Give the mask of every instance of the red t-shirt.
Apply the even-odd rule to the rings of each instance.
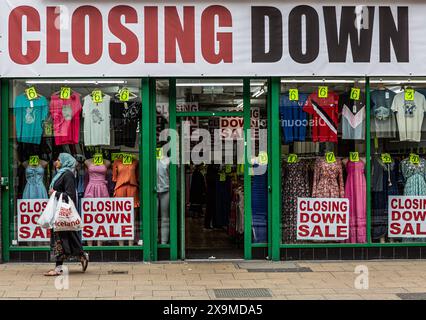
[[[338,120],[338,104],[339,96],[333,92],[329,92],[327,98],[319,98],[317,92],[310,94],[303,108],[304,111],[313,116],[312,131],[312,138],[314,142],[338,142],[337,136]]]

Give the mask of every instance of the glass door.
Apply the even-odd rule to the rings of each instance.
[[[176,166],[178,225],[180,255],[180,259],[250,259],[254,248],[263,248],[266,257],[268,245],[269,197],[268,155],[267,140],[267,80],[206,79],[200,80],[177,79],[176,84],[176,133],[177,163],[170,166]]]

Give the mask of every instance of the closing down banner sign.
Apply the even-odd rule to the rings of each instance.
[[[175,2],[135,1],[98,1],[0,0],[0,77],[8,77],[119,76],[238,76],[387,75],[426,75],[426,38],[424,34],[424,15],[426,3],[419,1],[378,1],[368,2],[366,6],[356,6],[353,1],[313,1],[309,2],[289,1],[187,1],[182,5]]]

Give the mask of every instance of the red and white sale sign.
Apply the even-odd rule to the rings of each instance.
[[[349,239],[349,200],[341,198],[298,198],[297,217],[297,240],[324,240],[337,241]]]
[[[50,230],[41,228],[43,227],[37,225],[37,221],[41,215],[48,202],[48,199],[33,199],[31,200],[21,199],[17,201],[18,234],[18,241],[21,242],[25,241],[28,242],[43,242],[50,241]]]
[[[407,238],[421,238],[426,237],[426,197],[418,196],[389,196],[389,209],[388,220],[389,224],[388,233],[388,237]]]
[[[134,240],[134,198],[88,198],[82,200],[82,205],[81,205],[83,221],[83,240]]]
[[[220,119],[221,139],[224,140],[229,139],[233,140],[238,139],[242,139],[244,132],[244,119],[241,117],[221,117]],[[258,139],[258,134],[260,122],[260,111],[259,107],[254,107],[250,109],[251,115],[251,122],[250,126],[252,139]]]

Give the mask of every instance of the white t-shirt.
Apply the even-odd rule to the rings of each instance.
[[[396,116],[400,138],[400,141],[410,141],[419,142],[421,139],[421,129],[424,117],[424,113],[426,110],[426,101],[425,96],[416,91],[414,95],[414,101],[406,101],[404,91],[396,95],[393,101],[391,109],[392,111],[396,112]]]
[[[84,98],[83,110],[82,114],[84,119],[84,141],[86,146],[110,145],[110,96],[105,95],[101,103],[94,103],[90,95]]]

